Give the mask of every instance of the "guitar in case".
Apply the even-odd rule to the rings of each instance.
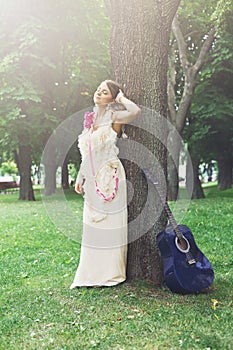
[[[178,225],[166,200],[164,204],[164,208],[168,217],[170,224],[166,229],[157,235],[156,240],[159,249],[163,260],[165,282],[168,288],[174,293],[185,294],[198,293],[209,287],[214,282],[214,272],[210,262],[198,247],[195,242],[194,237],[190,229],[184,225]],[[148,170],[143,170],[148,180],[151,181],[156,188],[160,198],[162,201],[162,196],[158,184],[151,176]]]

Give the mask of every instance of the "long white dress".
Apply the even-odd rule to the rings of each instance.
[[[126,181],[124,169],[118,157],[119,150],[116,145],[117,139],[117,134],[112,128],[112,116],[113,112],[110,107],[105,114],[101,124],[97,130],[89,129],[84,129],[82,133],[79,137],[78,145],[82,156],[82,162],[79,176],[84,177],[84,200],[82,244],[79,265],[74,280],[70,288],[85,286],[112,286],[123,282],[126,278],[127,236],[127,204]]]

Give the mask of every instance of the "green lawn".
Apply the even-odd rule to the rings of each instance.
[[[166,288],[157,289],[150,283],[137,281],[132,284],[127,283],[111,288],[83,288],[71,290],[69,288],[75,273],[80,251],[80,245],[60,232],[46,214],[44,206],[38,193],[37,201],[32,203],[17,201],[17,194],[0,195],[1,259],[1,350],[10,349],[54,349],[59,350],[82,349],[112,349],[116,350],[151,349],[187,349],[192,350],[233,349],[233,309],[232,300],[233,278],[233,259],[232,254],[233,236],[232,232],[233,222],[233,190],[220,192],[208,186],[205,190],[207,199],[192,201],[187,213],[182,223],[187,224],[193,231],[197,244],[212,262],[215,272],[215,281],[210,293],[206,294],[182,296],[173,294]],[[68,192],[67,198],[71,206],[81,215],[82,199]]]

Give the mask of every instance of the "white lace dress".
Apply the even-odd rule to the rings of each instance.
[[[127,205],[126,182],[124,169],[118,157],[119,150],[116,145],[117,139],[117,134],[112,128],[112,112],[110,108],[105,114],[101,125],[97,130],[85,129],[79,137],[79,143],[78,143],[82,158],[82,165],[78,176],[83,176],[85,180],[83,188],[84,194],[83,229],[80,259],[77,271],[73,282],[71,288],[83,286],[112,286],[122,282],[126,279],[127,236]]]

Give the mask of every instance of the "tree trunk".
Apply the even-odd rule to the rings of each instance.
[[[56,174],[58,166],[57,155],[57,147],[54,136],[50,137],[46,145],[42,158],[42,164],[44,165],[45,169],[45,174],[44,187],[45,185],[44,194],[45,196],[49,196],[55,193],[56,189]]]
[[[199,169],[200,159],[194,155],[193,156],[191,150],[189,147],[189,151],[191,158],[188,158],[186,170],[186,187],[189,193],[191,199],[200,199],[205,198],[204,192],[202,186],[201,187],[201,182],[199,178]],[[192,161],[192,167],[190,163],[190,162]],[[192,170],[192,174],[190,173]]]
[[[44,194],[45,196],[49,196],[55,193],[56,189],[56,175],[57,167],[56,163],[51,161],[50,163],[45,163],[45,190]]]
[[[178,196],[179,186],[179,163],[181,144],[181,140],[177,131],[174,128],[168,135],[168,150],[171,150],[168,153],[167,174],[168,172],[168,200],[173,201],[177,200]]]
[[[218,159],[218,186],[219,190],[224,190],[228,189],[232,187],[232,176],[233,162],[232,155],[230,154],[225,154],[227,153],[224,154],[219,156]]]
[[[127,126],[126,131],[130,141],[133,140],[128,154],[122,146],[121,150],[127,160],[124,164],[128,181],[133,185],[134,193],[133,198],[129,206],[129,239],[127,273],[128,279],[145,278],[154,281],[156,285],[161,285],[163,278],[161,258],[157,250],[155,238],[156,234],[164,228],[166,221],[164,214],[160,215],[153,226],[146,233],[142,235],[143,230],[148,220],[152,219],[161,204],[157,195],[155,207],[150,207],[151,211],[150,217],[140,216],[148,195],[147,185],[139,164],[135,163],[132,158],[137,154],[137,144],[143,144],[150,153],[154,154],[162,171],[158,175],[158,181],[162,184],[162,179],[166,177],[166,150],[159,138],[160,134],[164,140],[167,132],[165,124],[157,116],[167,118],[167,74],[168,46],[172,20],[179,4],[179,0],[157,1],[148,0],[143,2],[136,0],[110,0],[106,1],[112,22],[111,44],[111,58],[115,78],[122,86],[127,96],[140,105],[155,110],[159,115],[154,114],[153,120],[147,119],[143,112],[137,127]],[[141,124],[148,121],[151,125],[147,125],[152,134],[156,131],[158,137],[142,130]],[[136,217],[140,217],[137,225],[131,225]],[[144,154],[143,161],[148,156]]]
[[[32,164],[31,157],[31,146],[29,145],[22,145],[20,144],[19,146],[18,161],[20,177],[20,186],[19,199],[22,200],[34,201],[35,200],[32,183],[31,176],[31,168]]]
[[[167,169],[168,177],[168,200],[170,201],[174,201],[178,199],[179,183],[179,178],[177,166],[172,158],[168,156],[168,171]]]
[[[68,189],[70,188],[69,184],[69,180],[68,163],[68,157],[66,157],[62,166],[62,188],[64,189]]]

